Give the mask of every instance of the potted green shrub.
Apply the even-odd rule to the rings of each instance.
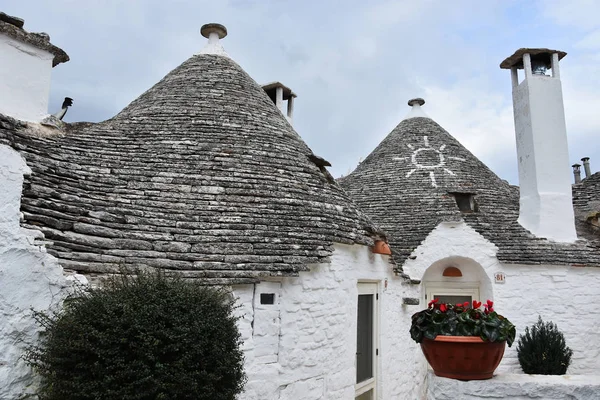
[[[413,315],[410,332],[412,339],[419,343],[426,358],[437,376],[466,380],[489,379],[501,361],[505,348],[505,344],[511,346],[514,341],[516,333],[515,326],[507,319],[494,310],[492,301],[488,300],[485,304],[477,301],[454,304],[439,303],[437,298],[429,302],[427,309],[418,312]]]

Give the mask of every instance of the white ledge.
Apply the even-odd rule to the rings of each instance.
[[[552,400],[596,400],[600,398],[600,375],[539,375],[517,374],[495,374],[492,379],[486,380],[463,381],[439,377],[429,370],[427,381],[427,400],[479,399],[494,400],[502,399],[521,400],[537,399]]]

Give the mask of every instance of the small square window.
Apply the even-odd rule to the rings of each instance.
[[[261,293],[260,296],[260,303],[266,305],[273,305],[275,301],[275,294],[273,293]]]
[[[478,211],[478,207],[474,197],[476,195],[472,193],[449,193],[454,196],[457,205],[459,209],[462,213],[470,213]]]

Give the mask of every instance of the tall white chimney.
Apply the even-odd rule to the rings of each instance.
[[[541,48],[536,49],[521,48],[501,63],[499,67],[511,70],[514,117],[516,134],[520,190],[520,206],[519,223],[537,236],[560,242],[572,242],[577,239],[572,201],[570,167],[559,65],[559,60],[566,56],[566,52]],[[524,78],[520,83],[518,69],[524,69]],[[547,69],[551,69],[551,75],[547,75]]]
[[[50,87],[51,71],[54,66],[69,60],[68,56],[64,51],[50,43],[48,34],[41,33],[31,33],[23,30],[24,20],[0,12],[0,113],[20,120],[38,122],[48,115],[48,106]]]

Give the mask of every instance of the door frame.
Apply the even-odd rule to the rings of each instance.
[[[379,346],[379,328],[380,318],[379,295],[379,281],[359,281],[357,285],[358,291],[356,300],[357,302],[357,311],[358,309],[358,295],[372,294],[374,299],[373,304],[373,353],[373,358],[372,362],[373,368],[373,377],[362,382],[355,384],[355,398],[373,389],[373,399],[377,399],[377,393],[379,365],[379,356],[378,352]],[[357,367],[355,363],[355,370]]]

